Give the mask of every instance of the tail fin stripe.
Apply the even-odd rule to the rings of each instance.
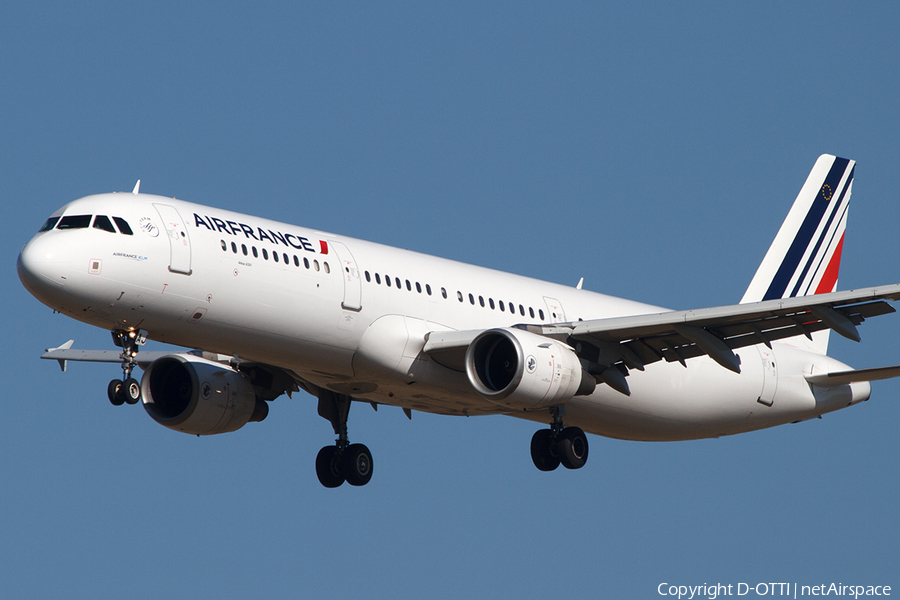
[[[822,278],[814,294],[829,293],[834,291],[838,276],[844,236],[842,235]]]
[[[763,298],[765,300],[782,298],[805,253],[823,218],[833,196],[825,190],[836,190],[843,176],[850,161],[842,158],[836,158],[817,196],[805,218],[784,259]],[[846,185],[841,192],[841,198],[846,189]],[[847,182],[849,185],[850,177]]]
[[[845,196],[850,187],[853,177],[853,169],[850,174],[840,194],[838,201],[834,204],[833,209],[812,252],[809,256],[808,260],[792,292],[791,297],[807,295],[823,262],[827,259],[827,250],[832,244],[836,235],[840,232],[843,240],[842,228],[838,227],[832,230],[832,224],[836,215],[840,214],[837,225],[843,220],[849,206],[849,201],[845,202]],[[813,263],[817,263],[811,278],[806,284],[806,290],[801,294],[800,289],[806,279],[808,273]],[[823,255],[819,257],[819,252],[827,236],[828,240]]]

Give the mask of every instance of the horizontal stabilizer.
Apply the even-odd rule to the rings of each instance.
[[[805,377],[808,382],[819,387],[830,387],[848,384],[856,382],[865,382],[892,378],[900,376],[900,365],[894,366],[866,369],[835,372],[822,375],[810,375]]]
[[[59,347],[48,349],[41,357],[42,359],[57,360],[62,370],[66,371],[66,361],[106,363],[121,363],[123,359],[122,352],[115,350],[85,350],[72,348],[74,341],[70,340]],[[250,362],[245,360],[212,353],[193,350],[195,351],[140,351],[135,357],[136,362],[142,369],[161,357],[177,354],[192,355],[227,364],[244,363]]]
[[[50,359],[60,361],[93,362],[99,362],[118,363],[123,361],[121,351],[105,350],[84,350],[60,347],[60,348],[49,349],[40,357],[43,359]],[[137,357],[139,365],[143,365],[148,364],[160,357],[175,354],[175,352],[157,351],[144,351],[138,353]]]

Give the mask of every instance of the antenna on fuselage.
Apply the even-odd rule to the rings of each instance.
[[[136,195],[140,192],[139,191],[141,181],[139,178],[136,183],[132,192],[132,194]]]

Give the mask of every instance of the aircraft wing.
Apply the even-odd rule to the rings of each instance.
[[[663,360],[685,364],[686,359],[707,354],[725,368],[740,373],[740,362],[733,349],[803,335],[810,337],[813,332],[831,328],[849,339],[860,341],[856,326],[868,318],[896,311],[884,300],[900,300],[900,284],[893,285],[719,307],[609,318],[548,325],[522,324],[515,327],[534,333],[558,339],[574,346],[582,341],[579,356],[604,368],[619,364],[624,368],[643,370],[645,365]],[[427,335],[423,351],[448,368],[464,372],[465,351],[481,330],[467,331],[435,331]]]
[[[582,341],[596,348],[596,362],[609,366],[619,362],[630,369],[643,370],[644,365],[661,360],[684,363],[685,359],[706,354],[724,367],[736,372],[740,371],[739,361],[732,349],[803,335],[830,328],[847,338],[860,341],[856,327],[866,319],[895,311],[885,300],[900,300],[900,284],[720,307],[601,319],[538,327],[544,335],[568,334],[569,343]],[[528,330],[534,330],[535,326],[526,326]]]

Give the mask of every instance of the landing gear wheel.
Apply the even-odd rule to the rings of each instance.
[[[367,484],[371,479],[373,466],[371,453],[365,445],[361,444],[352,444],[343,451],[341,459],[342,470],[347,482],[351,485],[356,486],[361,486]]]
[[[109,381],[107,392],[108,390],[108,400],[115,406],[121,406],[125,401],[125,388],[124,384],[121,380],[116,379]]]
[[[316,470],[317,476],[321,484],[327,488],[336,488],[341,486],[344,482],[344,477],[341,471],[340,458],[340,454],[336,446],[326,446],[321,449],[318,454],[316,460]]]
[[[537,430],[532,438],[531,445],[531,454],[534,464],[540,470],[546,472],[555,470],[560,464],[560,457],[555,453],[553,432],[549,429]]]
[[[127,378],[123,384],[124,392],[124,401],[131,405],[137,404],[140,400],[141,396],[141,387],[139,382],[133,378]]]
[[[557,444],[557,453],[563,466],[569,469],[579,469],[585,465],[588,457],[588,442],[585,434],[579,427],[566,427],[560,433]]]

